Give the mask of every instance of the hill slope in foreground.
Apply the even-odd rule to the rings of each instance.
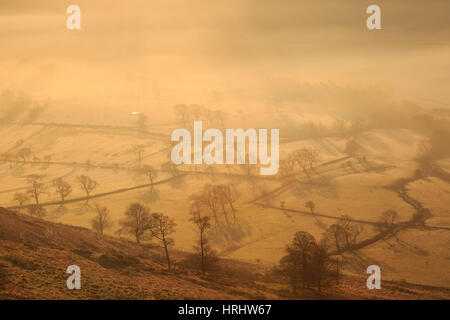
[[[129,241],[99,235],[87,229],[49,222],[0,208],[0,299],[286,299],[292,298],[286,285],[266,276],[266,270],[259,266],[231,260],[220,260],[221,269],[214,274],[202,276],[186,264],[178,263],[174,271],[170,273],[165,270],[164,258],[161,249],[145,245],[138,245]],[[321,294],[309,289],[302,292],[298,298],[311,299],[450,299],[450,290],[401,283],[383,282],[382,290],[366,290],[365,279],[343,277],[338,286],[331,287]],[[81,267],[82,290],[70,290],[66,289],[67,267],[74,264]],[[189,258],[190,254],[173,250],[172,255],[174,260],[180,262]]]

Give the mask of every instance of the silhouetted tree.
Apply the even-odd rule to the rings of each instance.
[[[343,227],[338,224],[331,224],[327,229],[325,233],[325,237],[329,243],[333,245],[338,253],[341,254],[343,251],[345,247],[345,233]]]
[[[167,265],[169,272],[171,269],[171,262],[169,254],[168,247],[174,245],[174,240],[169,237],[175,230],[176,225],[173,219],[169,217],[159,213],[153,213],[151,219],[150,227],[150,231],[153,237],[161,241],[165,251],[167,261]]]
[[[77,180],[81,186],[81,187],[85,192],[87,196],[87,200],[89,200],[91,193],[98,185],[97,181],[96,181],[92,179],[88,176],[84,175],[81,175],[77,177]]]
[[[312,201],[310,200],[305,203],[305,207],[309,209],[310,210],[312,214],[314,214],[315,208],[315,203]]]
[[[158,176],[158,172],[153,166],[149,165],[144,165],[142,168],[143,175],[144,173],[148,179],[151,186],[152,192],[154,187],[153,185]]]
[[[210,216],[203,216],[201,212],[202,208],[202,204],[196,197],[192,198],[190,214],[191,216],[190,221],[192,221],[196,227],[199,235],[198,242],[198,246],[194,247],[199,252],[200,260],[201,271],[204,275],[208,267],[209,258],[213,258],[214,251],[210,248],[206,233],[209,228],[211,228],[210,220]]]
[[[396,223],[398,219],[398,213],[394,210],[386,210],[381,214],[380,219],[378,226],[379,230],[384,233],[384,232],[389,233],[387,232],[394,233],[394,228]]]
[[[102,235],[104,234],[104,230],[111,227],[112,223],[111,222],[109,213],[109,209],[105,207],[102,207],[97,204],[98,205],[95,205],[96,212],[96,216],[91,220],[91,225],[94,231],[95,231],[99,234]]]
[[[40,206],[39,201],[39,199],[40,195],[46,192],[46,188],[43,182],[42,181],[44,176],[40,175],[32,174],[34,175],[30,175],[26,176],[27,182],[30,186],[28,191],[34,199],[35,201],[36,206]]]
[[[310,173],[309,175],[308,169],[312,169],[314,165],[318,160],[318,152],[315,150],[311,148],[301,148],[303,149],[296,150],[290,155],[290,159],[293,163],[297,164],[302,168],[306,175],[310,178]]]
[[[220,199],[219,189],[210,184],[206,184],[202,189],[200,193],[193,197],[197,198],[196,199],[203,207],[208,209],[214,218],[215,227],[217,228],[218,222],[218,212],[220,204]]]
[[[56,193],[60,195],[62,203],[64,204],[65,200],[66,197],[72,192],[72,188],[70,184],[65,181],[61,178],[57,178],[53,180],[53,184],[56,189]]]
[[[280,167],[279,172],[281,176],[285,176],[293,173],[293,172],[295,168],[295,162],[292,157],[290,157],[286,159],[282,159],[280,162]]]
[[[125,218],[121,222],[121,232],[133,235],[135,238],[137,243],[139,244],[141,239],[145,232],[149,229],[151,216],[150,218],[149,208],[139,203],[132,203],[127,209],[125,213]]]
[[[21,149],[17,151],[16,156],[19,159],[24,163],[28,160],[27,159],[31,157],[32,153],[31,149],[29,148],[21,148]]]
[[[227,216],[230,209],[233,217],[233,222],[235,223],[237,222],[236,211],[234,204],[237,200],[238,199],[238,195],[234,190],[232,186],[228,184],[220,184],[215,187],[218,188],[218,189],[219,198],[224,217],[225,216]]]
[[[313,236],[306,232],[300,231],[295,234],[291,243],[286,246],[286,254],[280,261],[279,267],[275,269],[281,275],[289,279],[289,283],[295,296],[297,293],[298,284],[302,283],[303,287],[308,287],[316,285],[320,292],[323,285],[328,284],[327,279],[336,274],[332,268],[332,262],[327,250],[326,240],[317,243]]]
[[[300,231],[295,234],[293,240],[289,249],[297,257],[299,264],[301,279],[304,287],[306,287],[309,281],[308,276],[308,268],[311,258],[313,251],[317,245],[317,244],[313,236],[306,232]]]
[[[322,287],[325,283],[325,281],[333,277],[337,276],[333,269],[333,265],[332,260],[328,254],[326,246],[324,242],[317,244],[313,249],[310,267],[310,271],[309,275],[311,280],[315,281],[319,292],[321,291]]]
[[[338,225],[342,228],[341,232],[344,239],[346,249],[350,248],[352,245],[356,244],[358,236],[360,235],[363,229],[361,225],[354,222],[350,216],[346,215],[342,215],[340,221],[339,219]]]
[[[19,203],[19,207],[21,208],[25,202],[29,199],[29,196],[25,193],[16,192],[14,195],[14,200],[18,202]]]
[[[28,208],[29,213],[31,216],[44,217],[46,213],[46,212],[45,208],[41,205],[31,204]]]

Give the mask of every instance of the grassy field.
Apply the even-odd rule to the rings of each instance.
[[[0,299],[206,299],[401,299],[449,299],[450,289],[408,284],[403,281],[384,281],[381,290],[367,290],[365,286],[365,278],[343,275],[338,284],[319,292],[310,288],[299,289],[297,297],[291,294],[286,284],[278,281],[270,275],[270,269],[254,264],[228,259],[221,259],[218,268],[214,273],[203,275],[187,263],[191,254],[177,250],[171,250],[171,255],[175,265],[170,273],[166,269],[162,249],[150,244],[142,245],[108,236],[102,236],[84,228],[52,223],[44,220],[13,212],[0,208]],[[67,290],[66,285],[67,274],[66,267],[73,264],[79,265],[81,272],[81,290]]]
[[[46,206],[49,221],[90,228],[90,220],[95,216],[94,205],[98,204],[109,207],[114,225],[106,233],[114,236],[124,212],[130,203],[138,201],[150,206],[152,212],[162,212],[174,218],[177,224],[177,231],[174,235],[176,250],[191,251],[196,238],[189,216],[188,196],[198,192],[205,183],[231,183],[239,195],[236,208],[239,221],[246,234],[240,241],[229,243],[218,242],[213,244],[221,256],[271,267],[276,264],[284,254],[284,248],[296,231],[305,230],[319,239],[328,226],[344,214],[362,222],[363,228],[362,239],[368,239],[376,233],[371,223],[378,221],[381,213],[387,210],[397,210],[400,222],[409,222],[416,210],[389,187],[400,179],[412,176],[417,168],[415,160],[420,136],[405,129],[372,130],[364,132],[360,139],[367,161],[361,162],[344,154],[345,139],[337,137],[291,140],[281,143],[281,159],[298,148],[311,147],[319,152],[320,163],[315,167],[310,181],[301,171],[296,173],[294,183],[280,177],[262,177],[255,173],[250,177],[237,166],[232,167],[230,173],[223,168],[216,168],[216,173],[188,174],[190,168],[183,166],[179,169],[187,174],[179,181],[168,181],[155,186],[159,196],[157,201],[149,199],[150,187],[145,176],[138,171],[138,155],[131,150],[133,145],[141,144],[146,147],[141,163],[152,165],[160,170],[157,181],[164,181],[172,176],[159,168],[167,159],[168,138],[153,137],[133,131],[116,131],[105,128],[30,125],[8,127],[0,153],[11,152],[18,149],[15,143],[22,138],[20,148],[29,147],[35,157],[41,159],[48,155],[52,157],[49,163],[30,159],[24,163],[0,162],[0,204],[5,207],[16,207],[13,197],[15,192],[25,191],[27,187],[25,176],[32,174],[45,175],[48,192],[42,195],[40,202],[46,204],[60,201],[49,183],[55,178],[62,177],[74,187],[69,199],[80,199],[63,205],[55,204]],[[359,257],[349,256],[344,263],[345,272],[357,276],[364,276],[367,265],[374,263],[380,264],[385,279],[437,286],[450,287],[448,246],[450,239],[449,230],[410,230],[399,233],[398,238],[371,244],[358,252]],[[420,202],[433,213],[425,224],[436,227],[449,227],[450,219],[448,204],[450,188],[447,182],[437,178],[418,179],[406,186],[408,195]],[[84,173],[99,182],[93,194],[98,196],[86,201],[84,193],[77,184],[76,177]],[[317,212],[327,217],[310,216],[304,205],[309,199],[315,202]],[[170,133],[170,126],[154,128],[164,136]],[[281,203],[286,208],[307,212],[299,213],[280,210]],[[443,168],[448,168],[448,162],[441,161]],[[123,189],[138,187],[132,190]]]

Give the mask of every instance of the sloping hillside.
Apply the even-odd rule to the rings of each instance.
[[[266,270],[259,266],[231,260],[221,260],[221,270],[212,275],[201,276],[194,269],[183,263],[191,255],[183,252],[173,251],[171,256],[179,263],[171,274],[165,270],[164,259],[161,249],[146,245],[141,245],[107,236],[98,236],[93,232],[83,228],[57,224],[0,208],[0,299],[281,299],[292,298],[287,285],[264,275]],[[321,294],[309,289],[301,292],[298,298],[315,299],[370,299],[427,298],[450,299],[450,290],[435,288],[399,283],[384,283],[382,290],[370,291],[365,288],[365,279],[344,277],[338,286],[334,286]],[[82,290],[70,290],[66,289],[67,267],[74,264],[81,267]]]
[[[87,229],[52,223],[0,208],[0,267],[6,279],[0,292],[0,298],[9,299],[162,299],[227,299],[272,298],[273,294],[250,288],[255,286],[253,282],[236,284],[229,281],[226,285],[219,279],[213,282],[190,271],[181,269],[169,274],[165,269],[164,258],[160,249],[147,246],[140,246],[130,242],[106,236],[99,236]],[[66,287],[66,280],[69,275],[64,273],[69,265],[78,265],[81,269],[82,289],[70,291]],[[173,252],[174,259],[182,261],[188,255],[181,252]]]

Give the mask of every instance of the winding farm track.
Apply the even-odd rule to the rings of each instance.
[[[420,202],[410,197],[406,192],[405,186],[421,177],[412,177],[407,179],[400,179],[403,184],[395,190],[403,200],[415,209],[416,213],[409,221],[397,223],[395,233],[412,228],[420,228],[426,230],[445,230],[449,232],[450,228],[444,227],[425,226],[425,222],[427,218],[423,216],[424,207]],[[303,172],[299,172],[291,175],[292,180],[277,188],[248,202],[258,205],[277,210],[312,216],[317,219],[318,217],[336,220],[340,220],[343,218],[320,213],[313,213],[306,211],[279,207],[257,202],[262,199],[267,200],[283,193],[299,182],[295,177]],[[143,134],[166,141],[169,135],[153,132],[143,132],[134,127],[95,125],[90,125],[55,123],[33,123],[32,125],[40,125],[44,127],[30,135],[25,141],[29,140],[49,127],[66,127],[110,130]],[[89,197],[82,197],[69,199],[64,202],[58,201],[42,203],[42,206],[46,206],[59,205],[89,200],[129,191],[150,187],[153,184],[143,184],[130,187],[117,189],[112,191],[96,194]],[[353,251],[361,249],[386,238],[390,237],[391,232],[381,232],[370,238],[361,241],[344,251]],[[62,177],[72,174],[77,167],[87,166],[86,164],[65,162],[47,162],[29,161],[23,163],[49,165],[58,165],[73,166],[74,170]],[[438,166],[434,164],[432,169],[432,173],[448,182],[450,181],[449,174]],[[185,171],[179,171],[180,176],[168,178],[154,183],[153,185],[157,185],[164,184],[194,173]],[[219,172],[212,173],[208,172],[197,172],[197,174],[208,175],[224,175],[233,177],[248,178],[248,175],[242,174]],[[104,169],[117,170],[138,171],[138,169],[127,168],[107,165],[92,165],[89,167]],[[267,235],[248,243],[240,245],[234,249],[225,250],[221,253],[229,254],[241,248],[260,241],[271,236]],[[324,167],[341,162],[350,158],[349,156],[336,159],[321,164],[315,168]],[[379,225],[378,222],[354,219],[353,222],[375,226]],[[0,193],[3,193],[25,189],[26,187],[0,191]],[[329,173],[335,171],[340,168],[336,168],[320,172],[320,174]],[[169,150],[164,149],[146,156],[146,158],[151,156]],[[268,177],[252,176],[252,178],[263,178],[274,180],[279,180]],[[13,206],[6,209],[19,209],[19,206]],[[2,160],[5,162],[11,162],[14,160]],[[26,205],[21,208],[29,207],[32,205]],[[161,170],[157,170],[161,172],[168,172]],[[333,177],[334,178],[343,175],[338,175]],[[335,252],[333,254],[339,254]]]
[[[371,245],[381,240],[385,240],[409,229],[418,229],[431,231],[436,230],[450,231],[450,227],[443,227],[427,226],[426,221],[432,214],[424,205],[407,194],[406,186],[411,183],[426,176],[415,174],[408,178],[401,178],[389,188],[396,192],[401,199],[409,205],[413,207],[416,212],[410,220],[398,223],[390,230],[378,233],[372,237],[361,241],[339,252],[330,252],[330,256],[339,254],[340,255],[346,252],[353,252]],[[258,203],[257,200],[261,200],[264,196],[253,200],[250,202],[262,207],[269,208],[281,211],[295,213],[310,216],[318,219],[318,217],[335,220],[341,220],[344,218],[320,213],[312,213],[308,211],[304,211],[295,209],[275,206],[265,203]],[[440,178],[447,182],[450,182],[450,175],[436,164],[432,163],[428,171],[430,175]],[[273,235],[267,234],[258,239],[235,247],[224,250],[221,254],[226,255],[234,252],[242,248],[268,238]],[[280,187],[266,194],[274,196],[286,191],[293,183],[288,183],[285,188]],[[380,225],[380,223],[372,221],[357,219],[352,219],[353,222],[370,225],[375,227]],[[337,159],[332,162],[335,163],[340,159]]]

